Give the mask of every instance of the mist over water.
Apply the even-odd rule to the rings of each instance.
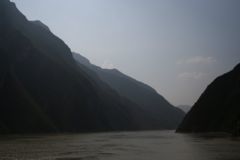
[[[11,136],[1,137],[0,142],[0,155],[1,159],[12,160],[88,160],[154,160],[158,159],[169,160],[235,160],[240,159],[240,144],[238,140],[226,137],[205,136],[201,136],[186,134],[177,134],[172,131],[145,131],[143,132],[123,132],[105,133],[83,134],[67,134],[63,135],[25,136]]]

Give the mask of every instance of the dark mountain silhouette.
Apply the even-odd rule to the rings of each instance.
[[[212,82],[207,88],[196,103],[191,110],[186,116],[177,130],[179,132],[218,132],[216,131],[225,132],[234,132],[240,129],[240,64],[238,64],[233,70],[219,77]]]
[[[173,106],[153,89],[149,86],[130,77],[122,73],[116,69],[103,69],[90,63],[90,61],[84,57],[77,53],[73,53],[73,56],[77,61],[85,66],[92,71],[105,82],[122,96],[130,100],[138,105],[138,107],[146,113],[150,114],[152,118],[156,120],[157,122],[161,122],[165,128],[173,129],[177,127],[179,123],[182,119],[184,115],[183,111]]]
[[[37,25],[42,28],[50,32],[50,31],[49,27],[45,25],[45,24],[38,20],[34,21],[31,22],[36,25]]]
[[[151,129],[162,129],[169,128],[167,125],[151,117],[151,114],[145,113],[136,103],[132,102],[126,98],[122,97],[105,83],[101,81],[97,74],[96,74],[83,65],[76,63],[68,46],[60,39],[51,33],[48,27],[39,21],[28,21],[22,13],[16,8],[15,4],[7,0],[1,0],[0,3],[0,96],[0,133],[30,133],[53,132],[73,132],[96,131],[128,130]]]

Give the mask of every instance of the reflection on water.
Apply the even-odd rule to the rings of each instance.
[[[69,135],[27,136],[7,136],[0,138],[0,159],[7,160],[84,160],[156,160],[160,159],[165,160],[240,160],[240,141],[236,139],[232,139],[227,137],[208,135],[201,136],[197,135],[176,134],[172,131],[147,131],[145,132],[126,132],[83,134]]]

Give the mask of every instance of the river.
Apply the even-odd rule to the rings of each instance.
[[[240,140],[220,135],[208,134],[210,135],[190,134],[182,134],[174,133],[174,131],[145,131],[141,132],[121,132],[99,133],[72,134],[52,135],[28,135],[0,136],[0,159],[3,160],[240,160]]]

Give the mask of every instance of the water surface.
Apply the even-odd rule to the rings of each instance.
[[[160,160],[158,159],[165,160],[240,160],[240,140],[229,137],[213,135],[205,135],[177,134],[172,131],[146,131],[142,132],[125,132],[105,133],[83,134],[48,135],[30,136],[5,136],[0,137],[0,159],[7,160]]]

